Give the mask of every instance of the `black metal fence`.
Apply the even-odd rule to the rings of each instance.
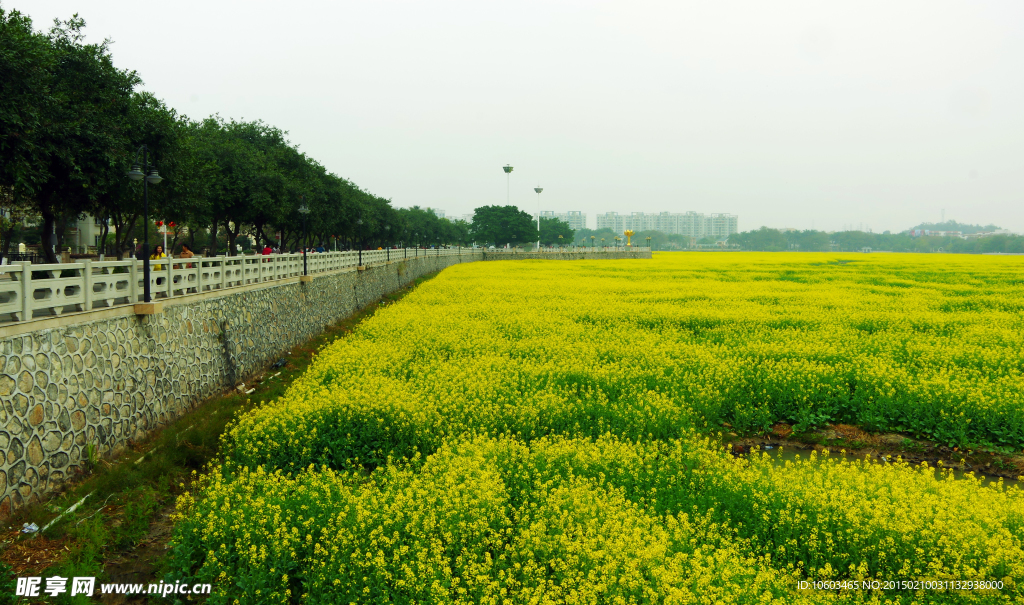
[[[27,252],[25,253],[9,253],[3,256],[4,262],[9,263],[27,261],[36,264],[45,264],[45,258],[35,252]]]

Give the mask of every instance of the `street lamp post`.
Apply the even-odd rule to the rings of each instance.
[[[144,186],[144,199],[143,220],[144,230],[143,253],[144,293],[143,301],[147,303],[151,302],[150,271],[150,257],[148,239],[148,186],[151,182],[154,186],[162,181],[155,167],[148,163],[148,149],[147,145],[141,145],[137,151],[132,168],[126,175],[133,180],[143,180]],[[142,164],[138,164],[138,156],[141,151],[143,158]]]
[[[591,235],[593,236],[590,236],[591,242],[591,248],[594,248],[595,244],[595,236]]]
[[[646,238],[648,250],[650,251],[651,249],[651,239],[653,239],[649,236],[646,237]]]
[[[503,169],[507,176],[507,205],[510,205],[510,174],[513,170],[513,167],[510,165],[504,165]]]
[[[541,212],[540,199],[540,195],[544,188],[538,186],[534,188],[534,189],[538,196],[538,204],[537,221],[538,237],[537,248],[538,254],[540,251],[540,244],[541,246],[540,237],[540,216]]]
[[[304,194],[301,198],[301,204],[298,210],[303,216],[304,229],[303,244],[303,274],[304,276],[308,275],[307,258],[307,242],[304,240],[308,239],[308,217],[310,210],[304,199]]]
[[[359,243],[358,258],[358,266],[362,268],[362,250],[364,246],[362,242]],[[357,230],[361,235],[362,231],[362,227],[363,221],[361,218],[356,221],[357,226]]]

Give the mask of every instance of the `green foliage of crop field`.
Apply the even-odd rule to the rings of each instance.
[[[909,466],[848,460],[838,454],[780,465],[767,457],[732,458],[705,435],[725,422],[753,433],[781,420],[808,427],[841,420],[876,429],[925,434],[951,442],[1021,447],[1021,280],[1017,258],[863,256],[856,262],[830,255],[657,255],[654,261],[480,263],[453,267],[328,348],[282,398],[242,417],[224,438],[224,461],[179,502],[173,559],[177,575],[215,583],[214,603],[760,603],[1003,603],[1024,599],[1024,496],[1019,489]],[[996,582],[971,589],[951,586],[862,590],[858,582],[894,580]],[[800,589],[808,581],[846,582],[839,591]]]

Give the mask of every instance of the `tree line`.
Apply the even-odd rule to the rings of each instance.
[[[938,236],[924,235],[915,237],[908,233],[872,233],[860,231],[846,231],[830,233],[814,230],[786,231],[762,227],[760,229],[731,235],[727,242],[735,244],[746,250],[777,251],[787,250],[808,251],[836,251],[851,252],[869,248],[875,251],[910,252],[992,253],[1024,253],[1024,237],[1000,234],[963,239],[957,236]]]
[[[29,16],[0,8],[0,176],[0,257],[8,255],[15,232],[28,220],[39,224],[33,228],[46,262],[56,263],[70,224],[88,214],[100,220],[102,244],[121,257],[142,237],[143,185],[126,177],[143,143],[163,182],[149,188],[151,224],[159,219],[173,225],[173,240],[187,240],[194,249],[235,254],[240,239],[287,250],[316,244],[352,248],[480,244],[515,245],[550,238],[560,227],[548,224],[538,233],[532,216],[511,206],[484,206],[477,208],[472,222],[443,220],[428,208],[393,209],[391,202],[333,173],[290,143],[282,130],[261,121],[237,121],[216,115],[197,121],[180,114],[152,94],[139,89],[143,81],[135,71],[116,68],[112,60],[109,41],[87,45],[83,35],[84,21],[77,16],[54,24],[48,31],[36,31]],[[157,241],[156,229],[150,228],[151,244]]]
[[[981,236],[964,239],[956,236],[912,235],[908,233],[874,233],[859,231],[826,232],[814,230],[792,231],[763,227],[759,229],[731,235],[724,243],[753,251],[859,251],[867,247],[877,251],[911,252],[992,253],[1024,253],[1024,237],[1004,234]],[[711,246],[720,242],[713,237],[697,239],[681,234],[667,234],[659,230],[636,232],[632,237],[633,246],[650,246],[655,250],[680,250],[690,248],[693,243]],[[583,229],[575,232],[575,245],[623,246],[627,239],[611,229],[603,228],[598,230]],[[932,230],[949,230],[972,234],[997,230],[992,224],[984,227],[951,223],[923,226]]]

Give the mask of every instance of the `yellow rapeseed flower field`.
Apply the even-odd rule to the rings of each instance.
[[[707,436],[724,424],[752,433],[783,421],[805,430],[835,421],[924,436],[957,446],[1024,448],[1024,262],[1012,256],[665,253],[651,260],[489,262],[453,266],[325,349],[283,398],[241,417],[223,438],[224,460],[179,501],[173,558],[176,574],[215,583],[214,603],[1024,603],[1024,493],[1019,489],[907,465],[853,461],[836,454],[783,463],[758,455],[735,460]]]

